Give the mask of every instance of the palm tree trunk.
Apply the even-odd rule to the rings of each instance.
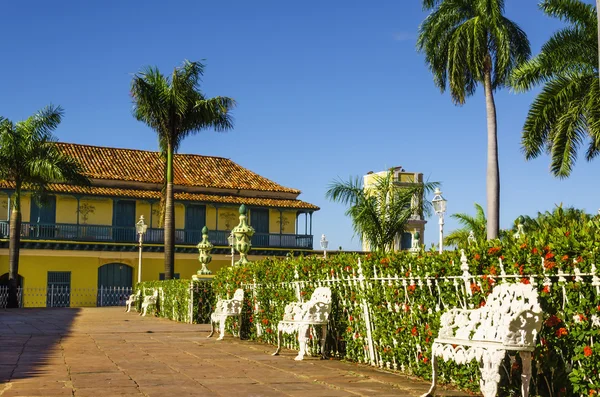
[[[600,81],[600,11],[599,13],[600,7],[600,0],[596,0],[596,9],[598,25],[597,29],[598,33],[597,32],[598,38],[598,48],[599,66],[599,83]]]
[[[17,185],[14,196],[14,200],[9,222],[9,293],[7,305],[8,308],[15,308],[19,307],[18,296],[18,285],[19,275],[18,271],[19,265],[20,236],[21,224],[20,199],[20,187]]]
[[[168,143],[167,152],[167,170],[166,177],[167,181],[166,190],[166,198],[164,224],[164,245],[165,261],[164,265],[165,279],[172,279],[174,274],[174,259],[175,255],[174,248],[175,227],[174,204],[173,177],[173,147],[171,143]]]
[[[497,131],[496,109],[493,94],[491,76],[491,60],[488,55],[486,62],[486,69],[484,73],[484,87],[486,103],[488,140],[487,155],[486,191],[487,195],[487,240],[498,238],[499,228],[499,209],[500,193],[499,170],[498,154]]]

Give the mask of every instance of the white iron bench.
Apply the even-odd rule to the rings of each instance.
[[[126,301],[126,308],[127,306],[126,312],[130,312],[132,304],[133,304],[139,300],[141,296],[141,289],[138,289],[136,293],[134,294],[129,295],[128,299]]]
[[[278,345],[276,350],[272,355],[278,355],[281,349],[281,338],[283,333],[290,334],[297,332],[300,351],[294,360],[302,360],[306,352],[310,355],[307,344],[310,334],[310,326],[321,326],[321,353],[323,358],[326,358],[325,346],[329,317],[331,310],[331,292],[330,288],[324,287],[317,287],[313,293],[310,300],[304,303],[297,302],[293,302],[286,305],[283,320],[278,323]]]
[[[218,299],[215,310],[210,317],[211,327],[211,331],[207,338],[211,338],[214,333],[214,323],[219,323],[219,331],[220,337],[216,340],[222,340],[225,335],[225,324],[227,317],[236,317],[238,321],[238,337],[241,337],[240,333],[241,327],[241,312],[243,304],[244,293],[243,289],[237,289],[234,293],[233,299]]]
[[[153,293],[154,294],[145,296],[142,303],[140,315],[145,316],[149,307],[153,305],[155,309],[156,308],[157,298],[158,300],[159,290],[157,289],[153,289]]]
[[[428,393],[422,396],[433,396],[436,388],[437,374],[437,357],[441,357],[446,361],[452,360],[458,364],[464,364],[476,359],[480,364],[481,375],[480,388],[484,397],[496,396],[500,377],[500,366],[506,353],[513,354],[519,353],[522,361],[522,384],[521,393],[523,397],[528,397],[531,372],[531,357],[536,345],[536,339],[542,324],[542,311],[539,305],[537,290],[531,284],[516,283],[497,285],[487,299],[485,306],[475,309],[452,309],[441,316],[441,327],[439,333],[432,346],[432,385]]]

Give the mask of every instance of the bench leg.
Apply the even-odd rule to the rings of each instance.
[[[142,305],[142,311],[140,312],[140,316],[145,316],[147,311],[148,306],[146,306]]]
[[[495,397],[497,394],[498,385],[500,380],[500,373],[499,371],[501,363],[505,355],[505,351],[501,350],[485,349],[482,356],[482,362],[480,368],[481,372],[480,389],[484,397]]]
[[[207,338],[211,338],[213,336],[214,332],[214,321],[212,317],[212,315],[210,321],[211,328],[210,333],[207,337]]]
[[[326,343],[327,331],[327,324],[324,324],[320,327],[322,328],[321,343],[321,354],[323,359],[326,359],[327,357],[325,347]]]
[[[278,327],[278,333],[277,344],[277,348],[275,352],[271,355],[275,356],[279,355],[281,348],[281,343],[282,331],[280,327]]]
[[[434,349],[432,347],[432,356],[431,360],[432,370],[432,384],[428,392],[422,395],[421,397],[433,397],[436,389],[437,387],[437,358],[435,354],[433,353]]]
[[[528,397],[529,393],[529,386],[531,375],[531,366],[532,352],[520,352],[519,354],[521,358],[522,362],[522,376],[521,374],[522,382],[521,391],[522,397]]]
[[[299,347],[300,349],[298,354],[295,358],[296,361],[300,361],[304,359],[303,358],[306,352],[307,348],[307,341],[309,337],[310,326],[308,325],[300,325],[298,331],[298,337]]]
[[[131,302],[127,302],[126,305],[126,312],[130,312],[131,306]]]
[[[219,331],[220,335],[218,339],[216,340],[223,340],[223,339],[225,335],[225,328],[226,316],[221,316],[219,320]]]

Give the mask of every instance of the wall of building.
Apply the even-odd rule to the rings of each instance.
[[[22,284],[26,290],[24,297],[24,307],[46,307],[46,292],[48,272],[71,272],[71,307],[86,306],[96,306],[98,282],[98,269],[105,264],[118,263],[132,268],[132,279],[133,285],[137,282],[138,260],[138,254],[133,252],[122,252],[63,251],[22,249],[20,254],[19,273],[24,279]],[[142,281],[157,280],[160,273],[164,273],[164,253],[144,253],[142,265]],[[176,254],[175,272],[183,279],[190,279],[201,267],[196,254]],[[214,274],[222,267],[231,265],[231,259],[223,255],[213,255],[213,261],[207,266]],[[8,273],[8,249],[0,250],[0,275]]]

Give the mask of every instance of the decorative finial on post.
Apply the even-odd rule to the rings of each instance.
[[[202,240],[197,246],[199,251],[199,255],[198,259],[202,266],[202,268],[196,272],[198,273],[192,276],[192,279],[196,280],[202,276],[209,275],[212,273],[206,266],[211,262],[212,258],[210,252],[213,248],[213,244],[208,241],[208,229],[205,225],[202,230]]]
[[[472,229],[469,233],[467,240],[468,241],[468,245],[472,245],[471,244],[476,242],[476,238],[475,237],[474,232]]]
[[[517,232],[514,233],[513,236],[516,239],[518,239],[525,234],[524,231],[524,227],[523,223],[524,219],[521,215],[517,219],[518,224],[517,225]]]
[[[240,259],[234,264],[239,265],[244,265],[248,263],[247,255],[250,249],[251,245],[251,239],[255,232],[254,228],[253,228],[247,224],[246,207],[243,203],[239,209],[239,218],[240,222],[232,231],[235,238],[235,248],[240,254]]]

